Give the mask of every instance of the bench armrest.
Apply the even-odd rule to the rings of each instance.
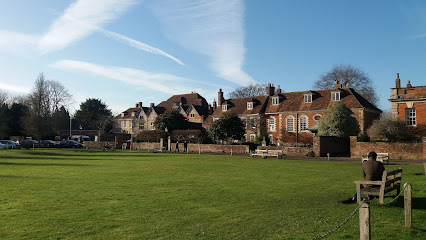
[[[357,180],[353,182],[357,184],[361,184],[365,185],[363,184],[374,185],[382,185],[382,181],[373,181],[361,180]]]

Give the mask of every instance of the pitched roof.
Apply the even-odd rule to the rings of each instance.
[[[179,108],[180,104],[185,111],[186,111],[188,107],[192,105],[197,106],[197,111],[202,115],[207,115],[208,113],[208,104],[204,97],[203,97],[197,93],[189,93],[191,94],[186,94],[174,95],[167,100],[162,102],[157,105],[157,107],[161,107],[167,110],[176,110]]]
[[[239,115],[240,114],[258,114],[263,112],[268,99],[268,96],[258,96],[254,97],[250,97],[242,98],[231,99],[225,100],[223,104],[227,104],[228,106],[228,110],[226,111],[222,111],[222,107],[220,106],[213,112],[213,116],[220,116],[225,114],[232,113]],[[253,109],[249,110],[247,108],[247,103],[249,102],[253,102]]]
[[[274,95],[280,97],[280,104],[273,106],[272,103],[272,97],[269,101],[265,112],[270,113],[292,111],[305,111],[324,110],[328,108],[332,103],[331,97],[331,93],[336,91],[340,91],[340,101],[345,104],[349,108],[366,108],[377,111],[381,112],[381,110],[376,107],[365,99],[354,90],[350,88],[341,88],[337,89],[330,89],[310,91],[296,92],[291,92]],[[304,94],[312,94],[312,103],[304,103]]]

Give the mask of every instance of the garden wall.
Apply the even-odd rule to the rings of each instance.
[[[313,150],[313,148],[311,147],[294,147],[276,146],[263,146],[259,148],[263,150],[282,150],[285,155],[292,156],[306,156],[307,153]]]
[[[327,136],[315,136],[313,139],[313,150],[316,156],[322,157],[326,157],[328,152],[329,154],[330,152],[330,156],[334,157],[339,156],[349,156],[351,151],[350,148],[351,147],[349,138],[342,138]]]
[[[392,159],[403,160],[426,160],[426,138],[423,138],[423,143],[392,143],[378,142],[374,143],[366,142],[357,142],[357,137],[355,136],[350,137],[351,151],[351,158],[360,158],[367,155],[369,151],[374,151],[377,153],[389,153],[390,162]]]

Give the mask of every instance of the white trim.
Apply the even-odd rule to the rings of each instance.
[[[286,132],[291,132],[295,132],[295,117],[292,115],[290,115],[286,117],[286,124],[285,122],[286,126]],[[288,129],[288,125],[290,117],[292,120],[292,130],[290,131]]]

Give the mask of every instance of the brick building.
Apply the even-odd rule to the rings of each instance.
[[[399,77],[399,73],[397,73],[396,81],[396,87],[391,89],[391,95],[389,100],[391,103],[391,111],[393,119],[399,119],[405,122],[407,126],[411,126],[426,125],[426,86],[421,86],[413,87],[408,80],[406,87],[401,87],[401,81]]]
[[[318,129],[318,122],[325,111],[336,101],[340,101],[351,109],[360,126],[361,131],[367,130],[372,124],[375,119],[380,118],[381,110],[376,107],[361,96],[353,88],[344,88],[337,82],[333,89],[297,92],[282,93],[278,91],[272,95],[269,99],[267,107],[265,111],[267,128],[271,141],[276,144],[278,140],[285,142],[312,143],[313,135]],[[272,87],[271,94],[275,91]]]

